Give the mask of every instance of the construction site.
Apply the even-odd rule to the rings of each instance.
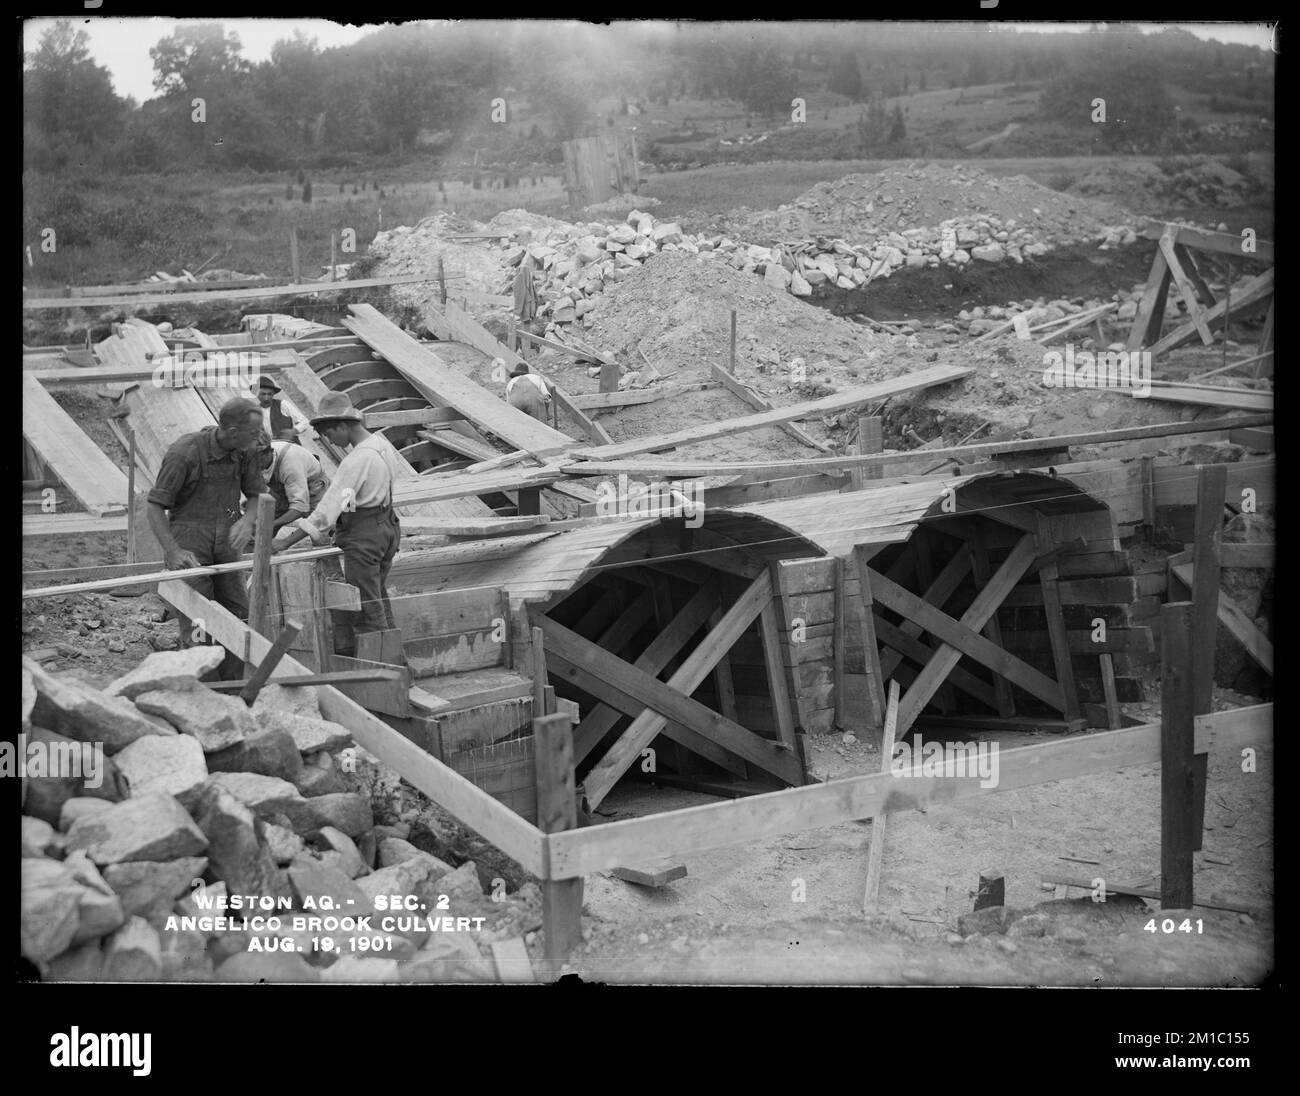
[[[1256,986],[1273,970],[1274,245],[1262,234],[1176,220],[965,166],[909,163],[820,185],[781,209],[666,220],[640,201],[635,147],[594,137],[565,144],[565,188],[590,220],[510,210],[480,222],[446,209],[374,236],[360,277],[336,262],[286,280],[223,271],[23,292],[22,954],[42,981],[548,982],[569,974],[594,982],[728,984]],[[167,452],[269,381],[302,446],[332,481],[349,452],[308,424],[340,396],[387,452],[402,539],[385,578],[392,628],[354,630],[364,605],[333,543],[275,546],[270,495],[243,499],[257,529],[238,561],[169,569],[149,511]],[[530,415],[505,397],[521,373],[542,381],[546,411]],[[93,777],[30,761],[103,746]],[[246,615],[199,591],[225,575],[245,585]],[[381,923],[379,899],[397,894],[421,914]],[[328,908],[375,911],[373,919],[314,916]],[[277,926],[249,924],[247,909],[278,911]]]

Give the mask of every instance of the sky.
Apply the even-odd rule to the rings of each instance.
[[[182,23],[203,22],[195,19],[134,18],[124,19],[89,17],[81,22],[89,37],[89,48],[92,58],[111,72],[116,93],[133,97],[139,103],[155,95],[149,49]],[[220,19],[227,30],[237,33],[243,46],[243,56],[254,62],[268,59],[275,41],[292,36],[293,31],[299,28],[325,48],[350,44],[376,29],[374,25],[361,27],[322,20]],[[1272,32],[1266,23],[1203,23],[1178,25],[1203,38],[1268,49]],[[1076,32],[1088,30],[1089,23],[1026,23],[1002,25],[1023,31],[1052,32]],[[32,50],[51,19],[29,19],[24,25],[24,49]],[[1150,25],[1150,31],[1158,31],[1162,25]]]

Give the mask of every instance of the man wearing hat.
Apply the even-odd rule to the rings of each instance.
[[[544,381],[538,376],[530,372],[526,364],[520,363],[515,366],[506,385],[506,400],[512,406],[544,422],[548,421],[551,395]]]
[[[258,447],[261,466],[270,490],[276,501],[274,529],[278,530],[283,526],[308,516],[319,503],[330,482],[317,457],[304,446],[281,440],[272,440],[263,430]]]
[[[272,439],[291,441],[300,445],[298,435],[307,428],[307,421],[299,416],[295,416],[284,409],[284,401],[275,397],[281,390],[270,376],[261,376],[258,383],[257,396],[263,415],[263,428]]]
[[[320,435],[339,448],[352,447],[340,464],[337,473],[310,515],[282,528],[273,545],[279,551],[308,536],[316,544],[325,544],[329,530],[334,529],[334,544],[342,549],[345,580],[360,590],[361,608],[353,628],[356,634],[395,627],[385,583],[400,541],[401,529],[392,502],[393,486],[402,469],[396,452],[382,435],[373,435],[364,427],[362,414],[353,407],[346,392],[330,392],[321,398],[318,413],[310,422]]]

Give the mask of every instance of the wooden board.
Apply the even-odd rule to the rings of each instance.
[[[1273,645],[1263,634],[1254,622],[1228,594],[1219,590],[1218,619],[1242,644],[1255,661],[1271,675],[1274,671]],[[1194,573],[1193,564],[1172,565],[1171,571],[1188,589],[1192,588]]]
[[[671,433],[642,437],[626,442],[574,451],[574,456],[586,461],[612,461],[637,454],[682,446],[814,416],[828,415],[854,406],[953,382],[970,375],[971,369],[952,366],[934,366],[889,380],[851,389],[821,399],[798,403],[753,415],[690,428]]]
[[[50,469],[93,516],[122,513],[128,505],[128,479],[85,433],[33,376],[24,373],[22,384],[22,435]]]
[[[434,404],[451,406],[477,425],[518,449],[556,452],[576,445],[574,439],[551,428],[496,397],[454,369],[425,346],[417,342],[370,305],[352,305],[352,316],[344,321],[346,326],[397,368],[408,381]]]
[[[1008,791],[1038,784],[1160,763],[1160,725],[1146,724],[1136,727],[1084,735],[1057,741],[1003,750],[999,754],[999,782],[984,788],[978,776],[918,776],[901,779],[892,772],[862,775],[641,818],[629,819],[552,835],[547,839],[551,875],[556,878],[577,877],[653,856],[681,857],[691,852],[744,843],[863,818]],[[1231,751],[1247,745],[1258,747],[1273,742],[1273,705],[1267,704],[1196,717],[1197,750]]]
[[[651,888],[660,888],[675,880],[686,877],[688,873],[686,866],[661,857],[657,860],[645,862],[632,866],[621,866],[611,869],[610,874],[629,883]]]
[[[90,309],[127,306],[166,305],[220,301],[262,299],[306,294],[329,293],[386,286],[433,282],[437,281],[437,275],[411,275],[326,282],[313,282],[255,288],[135,294],[121,294],[99,297],[34,298],[23,301],[23,311],[75,308]]]

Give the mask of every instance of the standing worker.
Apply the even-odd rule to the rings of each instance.
[[[257,398],[262,410],[263,428],[272,439],[289,441],[300,444],[298,436],[308,428],[307,420],[286,410],[282,399],[277,399],[275,395],[281,391],[270,376],[261,376],[258,383]]]
[[[526,364],[520,363],[515,366],[506,385],[506,400],[512,406],[544,422],[548,421],[551,396],[546,384],[539,376],[530,372]]]
[[[402,470],[395,451],[382,436],[373,435],[364,427],[362,413],[355,409],[345,392],[329,392],[321,398],[318,415],[311,419],[311,426],[338,448],[351,447],[321,499],[309,516],[281,529],[273,545],[279,551],[308,536],[316,544],[325,544],[329,530],[334,527],[334,543],[342,550],[345,581],[360,590],[361,608],[354,625],[354,634],[394,628],[394,620],[385,584],[400,541],[400,525],[392,503],[393,484]]]
[[[273,441],[263,430],[259,444],[260,466],[276,501],[274,529],[278,530],[283,526],[309,516],[321,500],[330,482],[317,457],[302,445],[280,440]]]
[[[154,487],[147,496],[149,526],[163,549],[165,566],[170,570],[235,562],[252,539],[257,516],[253,505],[241,517],[240,498],[254,500],[267,489],[254,448],[259,438],[262,409],[253,401],[236,397],[221,407],[217,424],[186,435],[174,442],[164,455]],[[204,597],[212,598],[244,620],[248,616],[248,602],[244,574],[229,573],[186,580]],[[187,646],[195,641],[185,618],[181,617],[181,644]]]

